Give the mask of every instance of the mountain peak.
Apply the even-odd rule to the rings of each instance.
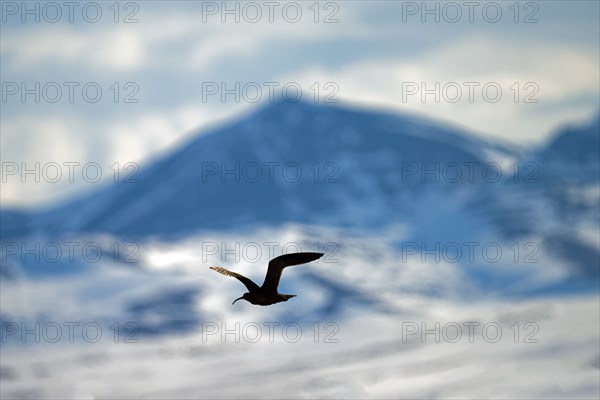
[[[588,163],[594,163],[597,165],[600,161],[600,114],[584,124],[571,124],[564,127],[557,132],[546,146],[539,151],[539,158],[544,161],[562,161],[579,164]]]
[[[419,192],[439,189],[445,185],[419,185],[418,177],[407,182],[402,180],[402,171],[407,162],[419,166],[424,163],[430,168],[451,163],[484,162],[482,155],[490,149],[487,144],[459,131],[424,119],[366,109],[354,109],[344,105],[301,101],[296,102],[281,98],[252,113],[197,137],[190,142],[144,168],[138,173],[139,183],[111,185],[76,202],[70,202],[49,212],[46,225],[56,230],[64,229],[64,220],[74,221],[72,231],[107,232],[119,235],[135,236],[183,234],[196,230],[219,229],[260,224],[267,225],[291,222],[310,222],[328,220],[334,225],[384,224],[392,221],[400,208],[408,207],[405,198]],[[356,209],[357,200],[362,205],[361,210]]]
[[[335,226],[383,226],[404,221],[413,211],[420,195],[443,192],[444,197],[461,189],[476,187],[463,181],[456,185],[444,179],[431,185],[431,173],[424,182],[421,173],[406,176],[406,167],[430,170],[471,163],[482,165],[493,160],[490,155],[502,151],[508,156],[515,156],[512,150],[470,135],[456,128],[422,118],[365,109],[354,109],[345,105],[316,103],[279,98],[248,115],[203,134],[140,170],[136,184],[113,184],[44,213],[39,219],[40,231],[104,232],[133,237],[183,235],[198,230],[224,230],[253,225],[272,225],[290,222],[311,223],[317,222]],[[574,132],[564,136],[570,140],[582,135]],[[17,222],[25,216],[14,216]]]

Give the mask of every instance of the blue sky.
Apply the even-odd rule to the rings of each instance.
[[[21,2],[2,2],[1,34],[2,113],[1,162],[31,163],[98,162],[106,172],[113,163],[143,162],[206,127],[257,106],[243,98],[237,103],[230,94],[223,103],[218,94],[202,98],[208,82],[230,87],[258,84],[262,91],[259,101],[268,101],[266,82],[302,86],[302,99],[313,101],[316,81],[320,96],[329,93],[342,103],[384,108],[423,115],[461,125],[475,133],[528,145],[542,142],[561,123],[584,120],[599,112],[599,1],[475,2],[471,19],[465,2],[427,2],[427,7],[439,9],[439,22],[434,14],[423,14],[423,2],[363,1],[309,2],[274,2],[272,22],[265,2],[229,2],[226,7],[239,10],[237,23],[234,14],[221,15],[223,2],[140,1],[120,3],[116,24],[114,2],[96,2],[102,12],[97,22],[87,22],[81,10],[86,7],[88,20],[93,20],[96,8],[78,2],[69,23],[68,9],[60,5],[62,16],[53,24],[56,10],[44,2],[38,3],[40,22],[34,22],[35,14],[23,14]],[[23,182],[11,179],[3,183],[2,206],[49,204],[86,189],[86,182],[60,184]],[[36,103],[31,93],[22,103],[20,93],[10,94],[17,87],[34,88],[39,81],[41,101]],[[95,103],[86,100],[80,88],[89,84],[102,89],[102,97]],[[481,88],[486,85],[503,90],[497,103],[483,96]],[[436,102],[433,94],[421,98],[421,88],[434,89],[438,83],[440,100]],[[55,97],[55,85],[61,86],[62,95],[54,104],[46,99]],[[74,82],[73,103],[68,100],[68,82]],[[138,103],[124,103],[127,94]],[[123,23],[128,14],[134,23]],[[293,22],[298,8],[303,13]],[[467,92],[474,87],[472,102]],[[327,15],[332,23],[323,23]]]

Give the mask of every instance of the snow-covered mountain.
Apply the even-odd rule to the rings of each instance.
[[[101,232],[138,237],[154,235],[177,235],[202,230],[226,230],[255,225],[324,221],[334,225],[377,226],[411,209],[410,196],[436,186],[445,186],[447,191],[454,187],[442,178],[441,185],[422,185],[421,169],[442,168],[451,163],[485,163],[493,153],[514,158],[515,152],[507,147],[472,138],[456,129],[411,117],[338,107],[279,101],[263,108],[254,114],[215,130],[202,134],[179,149],[146,167],[134,177],[139,182],[115,184],[38,216],[30,229],[52,232]],[[25,215],[13,213],[6,217],[6,237],[25,233],[27,224]],[[436,178],[430,173],[426,178],[430,181]]]
[[[161,239],[175,240],[203,232],[233,232],[295,223],[379,232],[399,224],[411,226],[411,239],[426,243],[482,240],[531,240],[575,264],[575,270],[589,277],[598,277],[598,242],[595,237],[600,220],[598,204],[600,193],[599,117],[585,126],[568,126],[558,131],[547,144],[528,151],[507,144],[483,140],[458,128],[410,116],[330,105],[288,102],[280,100],[224,126],[202,133],[180,148],[145,166],[132,178],[135,182],[114,183],[49,210],[35,213],[2,210],[2,240],[35,236],[50,237],[107,234],[132,240]]]
[[[499,234],[508,239],[517,239],[525,237],[536,237],[541,250],[560,258],[573,266],[572,275],[589,278],[594,283],[600,279],[600,239],[599,235],[600,217],[600,116],[587,124],[567,126],[559,130],[548,143],[529,153],[521,162],[522,170],[519,177],[513,176],[500,185],[495,185],[480,193],[476,201],[480,215],[486,215],[496,228]]]
[[[440,184],[422,184],[421,172],[433,168],[441,168],[454,163],[464,168],[463,163],[483,163],[495,156],[514,158],[519,153],[510,147],[477,139],[454,128],[422,119],[373,111],[303,103],[291,103],[281,100],[266,106],[249,116],[202,134],[177,150],[148,165],[132,178],[139,182],[113,184],[30,219],[23,213],[3,211],[3,233],[5,237],[18,236],[34,231],[56,232],[104,232],[137,237],[179,235],[195,231],[238,229],[250,225],[279,224],[287,222],[314,222],[327,220],[327,224],[374,227],[404,218],[414,205],[411,200],[432,188],[455,192],[457,186],[469,186],[464,176],[457,185],[442,178]],[[433,174],[425,174],[428,183],[436,179]],[[475,179],[481,181],[480,171],[476,171]]]
[[[196,231],[233,230],[254,225],[276,225],[288,222],[323,223],[344,226],[374,227],[409,219],[423,196],[438,191],[449,197],[465,191],[499,197],[522,189],[545,190],[544,197],[562,191],[564,182],[577,185],[573,190],[598,183],[598,118],[588,126],[566,128],[545,146],[525,156],[519,148],[478,139],[456,128],[413,117],[340,107],[279,101],[226,126],[201,134],[182,147],[147,166],[130,179],[137,181],[113,184],[34,217],[22,212],[2,210],[3,237],[9,238],[37,231],[60,233],[71,232],[100,232],[137,237],[180,235]],[[524,204],[514,204],[515,209],[523,208]]]
[[[108,184],[98,190],[48,210],[33,212],[2,210],[2,240],[37,237],[55,238],[72,236],[107,235],[132,240],[174,240],[209,232],[239,232],[268,227],[275,228],[291,223],[343,228],[377,234],[400,224],[410,227],[409,239],[424,243],[482,240],[529,240],[573,264],[575,275],[598,277],[598,239],[600,184],[599,117],[584,126],[568,126],[558,131],[547,144],[527,151],[507,144],[483,140],[458,128],[410,116],[337,106],[279,100],[224,126],[202,133],[178,149],[147,165],[128,181]]]
[[[464,397],[464,386],[485,398],[501,393],[518,397],[597,397],[598,317],[600,193],[599,122],[559,129],[547,144],[531,150],[480,139],[459,128],[409,116],[350,108],[279,101],[219,128],[200,134],[184,146],[142,167],[133,182],[113,183],[49,210],[27,211],[1,210],[2,255],[0,263],[3,397],[111,396],[129,394],[135,397],[237,397],[275,373],[295,388],[316,397],[381,396],[436,397],[440,395]],[[285,270],[280,292],[299,295],[291,301],[270,307],[257,307],[241,302],[229,304],[245,290],[239,282],[210,271],[209,266],[222,265],[261,283],[268,260],[284,251],[323,251],[326,255],[317,262]],[[500,344],[482,339],[480,326],[477,341],[433,343],[417,336],[403,342],[404,324],[463,324],[469,321],[494,322],[506,332]],[[300,342],[262,340],[258,344],[214,336],[206,343],[207,327],[260,326],[271,322],[302,327],[304,334]],[[98,324],[105,333],[102,344],[79,339],[21,346],[20,327],[54,327],[65,323]],[[114,337],[127,338],[133,325],[139,344],[113,343]],[[237,384],[225,385],[218,365],[231,371]],[[536,327],[535,342],[523,342],[524,326]],[[258,395],[266,398],[282,393],[266,383]],[[95,384],[98,378],[111,380],[113,393]],[[494,380],[482,379],[480,370],[494,370]],[[517,321],[521,340],[511,337]],[[72,258],[65,244],[76,245]],[[498,375],[498,362],[507,367]]]

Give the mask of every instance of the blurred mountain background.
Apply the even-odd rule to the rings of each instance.
[[[553,398],[600,398],[600,3],[591,1],[427,2],[376,1],[308,2],[168,1],[80,2],[0,2],[0,133],[1,184],[0,199],[0,398]],[[232,301],[245,291],[242,284],[208,269],[219,265],[262,283],[269,259],[296,250],[324,252],[321,260],[285,270],[279,291],[298,297],[266,308]],[[66,165],[76,165],[72,178]]]
[[[399,340],[405,321],[474,319],[483,323],[498,320],[510,303],[527,316],[516,319],[538,324],[542,339],[534,350],[546,354],[562,336],[549,327],[572,309],[596,308],[599,289],[600,119],[558,128],[547,142],[530,149],[507,142],[484,140],[459,127],[409,115],[343,106],[278,100],[226,124],[201,133],[182,146],[142,166],[132,182],[106,183],[95,191],[40,211],[2,209],[2,323],[36,324],[57,321],[98,321],[106,332],[114,321],[133,321],[140,342],[154,343],[170,354],[195,341],[202,356],[221,361],[221,352],[199,341],[208,323],[272,321],[303,324],[333,322],[354,347],[343,355],[326,352],[318,359],[337,372],[335,359],[350,357],[363,366],[380,346],[392,344],[402,353],[413,347]],[[236,281],[221,278],[207,267],[221,264],[261,282],[269,259],[286,251],[325,251],[321,261],[285,271],[281,292],[299,294],[293,301],[277,307],[230,306],[230,302],[244,288]],[[4,368],[6,393],[20,393],[25,382],[23,361],[13,360]],[[119,342],[120,347],[91,351],[101,359],[88,361],[105,374],[126,345]],[[321,391],[311,383],[311,361],[298,388],[319,396],[339,389],[339,382],[324,383]],[[188,393],[212,393],[210,380],[191,385],[191,392],[170,388],[166,393],[187,397]],[[597,373],[598,351],[581,351],[579,362],[592,364],[581,373]],[[597,333],[597,320],[584,320],[583,339],[572,338],[579,347]],[[48,370],[37,389],[26,393],[38,395],[44,379],[65,375],[53,368],[52,348],[43,369]],[[20,344],[18,335],[10,335],[3,346],[10,354],[23,346],[31,353],[36,346]],[[63,255],[56,262],[53,243],[66,252],[64,243],[78,243],[72,260]],[[247,343],[239,358],[251,364],[258,350]],[[240,372],[241,387],[226,393],[239,394],[254,376]],[[78,250],[87,243],[99,244],[100,255]],[[497,257],[481,250],[491,243],[503,253]],[[486,396],[495,386],[488,382],[475,391]],[[565,393],[594,394],[594,387],[578,388]],[[135,390],[135,378],[119,385],[120,390]],[[138,355],[151,364],[163,355]],[[64,382],[47,393],[67,393]],[[543,395],[542,387],[532,386],[525,393]],[[446,390],[443,381],[432,379],[431,386]],[[590,317],[575,312],[569,323]],[[367,333],[361,333],[360,321],[369,321]],[[148,396],[163,393],[149,384]],[[356,380],[362,382],[365,371],[359,366]],[[416,359],[431,357],[431,350],[424,351]],[[373,336],[374,341],[361,342],[362,335]]]

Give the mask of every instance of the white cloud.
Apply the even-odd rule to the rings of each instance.
[[[191,136],[204,131],[236,114],[248,106],[244,104],[232,108],[212,107],[206,104],[187,104],[181,107],[161,112],[149,112],[109,121],[90,121],[76,116],[58,114],[41,118],[6,118],[1,123],[1,152],[4,169],[7,162],[18,164],[17,174],[7,176],[2,185],[0,200],[3,206],[32,206],[54,202],[92,188],[94,183],[87,182],[81,175],[82,166],[93,162],[100,165],[103,177],[112,179],[114,172],[111,168],[116,162],[122,167],[127,163],[135,163],[141,166],[149,159],[179,144]],[[45,179],[43,168],[50,163],[59,163],[63,178],[56,183],[52,182],[51,168],[47,170],[51,179]],[[33,169],[36,163],[40,163],[40,172],[36,181],[35,175],[23,175],[22,162],[27,169]],[[74,181],[69,183],[68,168],[65,164],[71,162],[81,163],[74,171]]]
[[[336,82],[340,88],[338,98],[351,102],[390,107],[407,111],[427,114],[435,118],[444,119],[467,127],[476,132],[523,143],[540,142],[557,126],[569,120],[576,120],[589,117],[596,112],[598,105],[590,104],[585,108],[568,107],[570,99],[585,95],[593,96],[600,82],[597,72],[597,58],[583,50],[564,45],[530,42],[518,47],[510,42],[493,37],[475,39],[467,37],[446,47],[441,47],[408,60],[404,58],[361,61],[335,70],[322,67],[303,72],[302,83],[307,87],[313,82]],[[499,86],[502,92],[499,102],[491,102],[495,95],[493,85],[485,98],[482,88],[488,83]],[[436,87],[439,82],[439,101],[432,94],[422,97],[423,89],[430,90]],[[559,104],[562,111],[549,114],[544,111],[548,104]],[[475,82],[479,85],[474,87],[472,103],[469,98],[469,86],[464,82]],[[451,102],[456,96],[453,83],[458,84],[462,94],[457,102]],[[531,95],[530,99],[537,99],[539,103],[525,103],[526,95]],[[407,91],[416,88],[417,94],[409,95]]]
[[[143,38],[133,29],[122,28],[108,31],[93,31],[77,32],[71,29],[59,26],[51,28],[44,27],[25,32],[11,33],[3,33],[1,53],[6,63],[15,70],[35,68],[50,62],[56,62],[61,64],[89,68],[107,68],[113,70],[131,70],[141,67],[145,61],[145,44]]]

